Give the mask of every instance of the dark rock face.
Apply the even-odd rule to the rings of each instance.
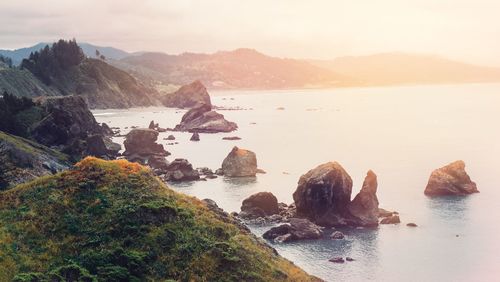
[[[124,153],[125,156],[130,156],[135,154],[141,156],[159,155],[166,156],[170,154],[164,150],[163,145],[155,143],[159,134],[156,130],[148,129],[137,128],[132,130],[127,134],[125,139],[124,144],[126,150]]]
[[[255,218],[277,214],[279,213],[278,202],[276,197],[272,193],[268,192],[260,192],[255,194],[254,194],[247,198],[242,202],[240,217],[245,218]]]
[[[83,98],[79,96],[67,96],[63,97],[46,98],[40,102],[44,112],[44,117],[38,124],[34,125],[31,131],[32,138],[38,142],[47,146],[56,146],[62,151],[76,157],[78,159],[86,155],[94,155],[99,157],[114,158],[119,150],[119,144],[114,143],[104,136],[112,135],[112,130],[105,124],[101,127],[96,121],[94,117],[88,108]],[[93,137],[88,140],[89,135]],[[91,144],[86,144],[87,140]]]
[[[383,218],[380,222],[380,224],[396,224],[400,223],[400,219],[398,215],[394,215],[387,217]]]
[[[190,181],[199,180],[200,178],[199,172],[193,168],[193,166],[185,159],[176,159],[168,165],[165,170],[160,173],[162,173],[161,177],[166,181],[173,181],[177,182],[184,181]]]
[[[361,190],[349,205],[349,211],[356,219],[358,225],[370,227],[371,226],[378,226],[378,207],[379,203],[376,195],[377,187],[377,177],[373,171],[369,170],[365,179]]]
[[[85,140],[88,134],[102,134],[102,129],[96,121],[82,97],[76,96],[65,96],[67,97],[47,98],[42,105],[47,114],[43,120],[32,129],[32,135],[37,142],[50,146],[55,145],[64,145],[69,144],[71,140],[76,138]]]
[[[346,224],[344,218],[349,205],[352,188],[352,179],[338,162],[329,162],[316,167],[300,177],[297,188],[293,195],[297,211],[297,216],[307,218],[320,225],[325,226],[329,226],[342,225]]]
[[[196,133],[193,133],[190,139],[190,141],[200,141],[200,138],[199,133],[195,132]]]
[[[225,119],[223,115],[211,110],[211,105],[205,104],[198,104],[186,113],[182,118],[181,123],[176,126],[173,130],[179,131],[198,132],[209,133],[226,132],[230,132],[236,130],[237,126],[234,122],[230,122]]]
[[[205,87],[201,82],[197,80],[190,84],[180,87],[176,92],[166,95],[160,99],[165,107],[187,108],[191,108],[195,106],[199,103],[209,105],[210,107],[212,106],[211,102],[210,97]]]
[[[456,195],[465,195],[479,192],[477,188],[476,183],[471,180],[465,169],[465,163],[460,160],[433,171],[430,177],[424,193],[429,196]]]
[[[113,130],[105,123],[102,123],[101,125],[102,129],[102,133],[106,136],[113,136],[114,134]]]
[[[285,224],[272,228],[263,234],[263,238],[270,240],[273,240],[277,242],[287,242],[308,239],[317,239],[322,237],[323,233],[322,228],[318,226],[306,219],[296,218],[290,218],[290,224]]]
[[[154,169],[155,170],[163,171],[167,169],[169,165],[169,163],[166,159],[166,158],[162,156],[152,155],[154,156],[150,156],[147,161],[147,165]]]
[[[120,149],[121,151],[121,147],[119,144],[112,142],[110,138],[105,136],[99,135],[90,135],[86,140],[87,149],[86,150],[86,155],[90,155],[94,156],[111,158],[112,159],[118,156]]]
[[[224,175],[230,177],[244,177],[255,176],[257,172],[257,161],[255,153],[251,151],[239,148],[235,146],[232,150],[224,160],[222,164],[222,170]]]
[[[297,216],[307,218],[319,225],[327,227],[338,226],[373,227],[377,226],[379,214],[378,201],[376,194],[377,190],[377,177],[373,171],[368,171],[361,190],[352,201],[350,200],[352,189],[352,179],[338,162],[330,162],[321,165],[311,170],[299,178],[298,186],[293,195],[297,212]]]
[[[57,173],[70,167],[69,156],[63,154],[47,147],[29,140],[2,132],[0,130],[0,190],[4,190],[19,184],[30,181],[40,176]]]

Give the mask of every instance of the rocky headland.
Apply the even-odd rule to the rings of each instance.
[[[204,85],[198,80],[197,80],[189,84],[183,86],[173,93],[167,94],[161,97],[162,104],[167,107],[184,108],[192,108],[199,104],[204,104],[212,107],[210,97]]]

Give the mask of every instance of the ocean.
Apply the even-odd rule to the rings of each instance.
[[[211,93],[213,105],[240,110],[217,110],[229,120],[238,123],[239,129],[233,133],[200,134],[200,142],[189,141],[191,134],[176,132],[160,133],[159,141],[172,155],[166,159],[186,158],[196,167],[218,168],[234,145],[256,152],[259,167],[268,172],[253,178],[219,178],[212,180],[168,185],[173,189],[203,199],[212,198],[223,210],[239,212],[242,200],[252,194],[262,191],[272,192],[282,202],[290,204],[300,176],[320,164],[331,161],[338,161],[351,176],[354,182],[352,199],[360,189],[367,170],[372,169],[378,176],[378,196],[380,207],[399,212],[402,223],[398,225],[383,225],[375,229],[341,229],[347,235],[345,240],[322,239],[280,244],[269,243],[283,256],[310,273],[328,281],[500,281],[500,275],[500,181],[500,84],[453,85],[265,91],[223,91]],[[470,177],[476,182],[480,193],[464,197],[427,198],[423,192],[432,171],[458,159],[464,160]],[[185,110],[162,108],[135,108],[124,110],[97,110],[93,112],[98,122],[105,122],[112,127],[121,127],[121,133],[127,133],[131,126],[147,127],[152,119],[164,128],[173,128],[180,120]],[[332,256],[352,257],[356,261],[337,264],[328,261]],[[259,236],[271,226],[250,226],[251,230]],[[172,133],[180,144],[170,145],[164,138]],[[225,136],[239,136],[243,140],[229,141],[221,139]],[[411,229],[405,225],[412,221],[419,226]],[[114,137],[115,142],[123,143],[124,137]]]

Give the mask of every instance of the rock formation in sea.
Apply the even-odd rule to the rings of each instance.
[[[274,241],[280,243],[309,239],[318,239],[322,237],[323,233],[323,229],[319,226],[313,223],[307,219],[299,218],[291,218],[289,224],[283,224],[272,228],[263,234],[263,238]]]
[[[316,223],[323,226],[327,226],[346,225],[347,223],[345,219],[349,204],[352,190],[352,179],[338,162],[330,162],[318,166],[300,177],[296,191],[292,194],[297,210],[297,216],[307,218]]]
[[[212,106],[211,102],[210,97],[204,85],[198,80],[183,86],[173,93],[168,94],[160,98],[165,107],[186,108],[191,108],[197,105],[198,103],[205,104],[211,107]]]
[[[192,164],[185,159],[176,159],[165,167],[166,168],[159,171],[160,177],[165,181],[175,181],[173,182],[190,181],[199,180],[200,176],[199,172],[193,168]]]
[[[396,224],[400,223],[400,219],[398,215],[394,215],[387,217],[383,218],[380,222],[380,224]]]
[[[137,155],[147,157],[153,155],[159,155],[166,156],[170,154],[164,150],[163,145],[156,143],[159,134],[156,130],[141,128],[135,128],[130,131],[126,136],[124,143],[125,149],[124,156],[130,156]]]
[[[259,192],[248,197],[242,202],[241,211],[239,215],[241,218],[252,219],[278,214],[279,210],[277,198],[270,192]]]
[[[194,132],[191,137],[190,140],[191,141],[200,141],[200,137],[198,132]]]
[[[377,178],[374,172],[370,170],[367,174],[361,190],[351,202],[352,183],[352,179],[340,164],[336,162],[328,162],[313,169],[300,177],[297,188],[293,195],[294,200],[296,207],[297,217],[307,218],[319,225],[327,227],[338,226],[352,226],[373,227],[378,225],[378,200],[376,195],[377,187]]]
[[[377,176],[373,171],[369,170],[365,179],[361,190],[350,203],[348,208],[351,215],[355,217],[358,224],[362,226],[378,226],[378,205],[379,203],[376,195],[377,187]]]
[[[232,122],[226,120],[223,115],[216,112],[211,109],[211,105],[205,104],[198,104],[184,114],[181,120],[180,124],[176,125],[174,129],[176,131],[183,131],[205,133],[230,132],[237,129],[236,123]]]
[[[433,171],[426,187],[424,193],[429,196],[458,195],[466,195],[479,192],[477,188],[476,183],[471,180],[465,169],[465,164],[461,159]]]
[[[223,161],[221,170],[224,176],[233,177],[246,177],[255,176],[257,172],[257,162],[256,155],[254,152],[244,149],[239,148],[235,146]]]

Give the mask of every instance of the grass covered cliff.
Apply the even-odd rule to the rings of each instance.
[[[89,157],[76,164],[72,169],[53,176],[47,176],[0,193],[0,281],[167,281],[171,280],[178,281],[313,281],[317,280],[280,256],[239,225],[229,216],[212,210],[203,202],[170,190],[147,169],[137,164],[124,161],[106,161]]]

